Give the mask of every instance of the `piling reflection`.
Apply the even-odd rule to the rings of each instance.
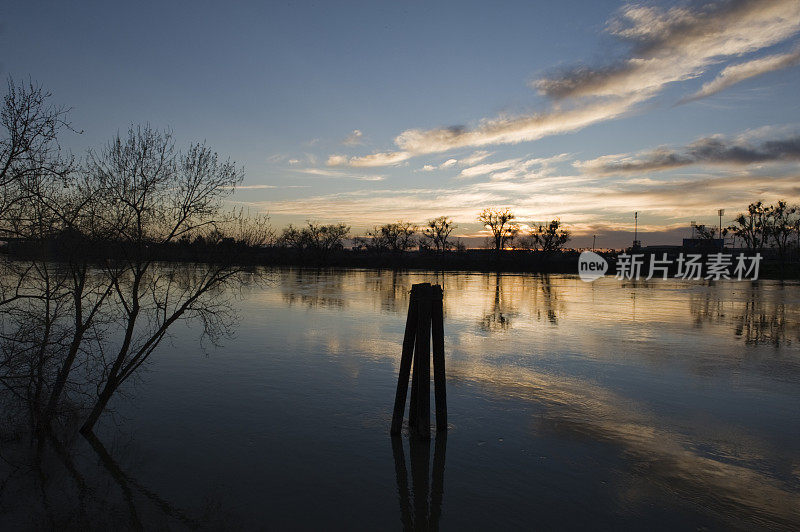
[[[411,485],[409,489],[409,476],[406,464],[403,440],[399,434],[391,437],[401,521],[404,530],[438,530],[441,516],[444,490],[444,475],[447,439],[446,433],[439,433],[433,443],[434,451],[432,472],[430,456],[431,441],[412,437],[408,439],[411,465]]]

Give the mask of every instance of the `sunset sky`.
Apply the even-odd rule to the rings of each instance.
[[[77,154],[101,144],[133,122],[172,128],[180,144],[202,139],[246,168],[245,184],[232,199],[255,211],[268,211],[276,227],[307,220],[347,222],[357,234],[372,225],[401,219],[418,222],[443,214],[455,218],[461,235],[479,235],[475,215],[484,207],[510,207],[525,224],[559,217],[575,234],[573,246],[590,245],[593,233],[601,246],[620,246],[632,240],[633,212],[637,210],[645,244],[675,243],[688,234],[689,220],[717,225],[716,209],[725,207],[727,220],[754,200],[800,202],[800,0],[739,1],[643,4],[617,1],[503,2],[242,2],[214,5],[203,2],[163,5],[155,2],[127,3],[7,2],[0,24],[0,74],[42,82],[60,103],[71,106],[73,126],[84,133],[66,138],[64,144]]]

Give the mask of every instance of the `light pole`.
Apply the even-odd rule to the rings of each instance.
[[[725,210],[724,209],[720,209],[718,210],[719,222],[719,233],[721,244],[721,249],[724,249],[724,237],[722,231],[722,217],[724,214]]]
[[[595,251],[596,243],[596,235],[593,235],[593,244],[592,249],[593,253]]]
[[[638,212],[639,211],[635,212],[635,229],[633,247],[636,248],[638,247]]]
[[[695,233],[696,221],[692,221],[690,222],[691,226],[691,232],[692,230],[691,237],[693,241],[695,237]]]

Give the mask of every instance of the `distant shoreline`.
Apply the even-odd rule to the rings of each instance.
[[[209,247],[169,245],[148,250],[153,261],[168,263],[231,263],[245,266],[292,267],[307,269],[366,269],[377,270],[458,271],[488,273],[578,274],[578,259],[581,252],[576,250],[549,252],[522,250],[506,250],[499,252],[489,249],[472,249],[439,253],[432,251],[378,252],[344,249],[331,251],[324,256],[288,248],[274,247],[253,249],[234,245]],[[759,268],[759,279],[800,279],[800,263],[796,261],[781,262],[767,254]],[[42,259],[59,262],[62,255],[57,248],[49,249],[44,258],[37,247],[31,248],[4,249],[0,254],[14,260]],[[606,276],[615,275],[617,257],[621,252],[597,252],[610,264]],[[115,256],[104,252],[101,245],[93,248],[91,261],[101,262]],[[643,250],[626,252],[662,257],[661,250]],[[670,250],[668,256],[673,259],[679,253],[700,253],[696,250]],[[755,253],[740,249],[725,249],[724,253],[734,255]],[[705,258],[716,251],[701,253]],[[670,279],[675,275],[674,266],[670,271]]]

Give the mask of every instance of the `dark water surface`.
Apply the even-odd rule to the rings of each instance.
[[[96,432],[119,475],[108,475],[109,463],[88,452],[74,465],[88,478],[106,478],[109,507],[96,526],[174,528],[201,526],[238,529],[400,529],[413,523],[450,530],[615,527],[654,529],[800,527],[800,287],[796,282],[622,282],[609,277],[587,285],[574,276],[283,270],[273,272],[267,286],[247,287],[237,305],[241,321],[236,336],[204,354],[193,327],[176,328],[171,345],[165,345]],[[445,338],[450,431],[427,444],[391,439],[389,431],[409,289],[414,282],[438,282],[444,286]],[[14,499],[24,492],[5,485],[0,526],[47,527],[40,503]],[[80,491],[63,471],[64,496],[52,506],[80,500]],[[74,449],[90,449],[87,442],[76,439]]]

